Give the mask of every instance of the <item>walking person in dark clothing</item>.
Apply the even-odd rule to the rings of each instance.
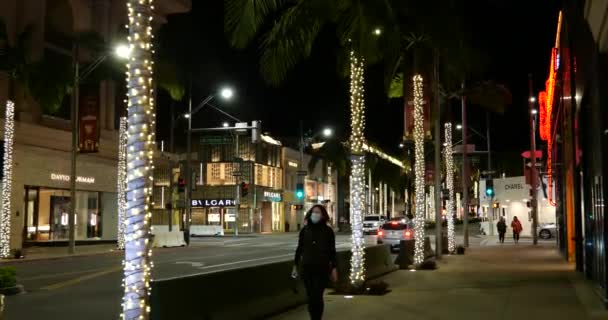
[[[324,307],[323,295],[324,291],[328,284],[329,280],[337,282],[336,259],[335,236],[333,230],[326,224],[329,220],[329,216],[325,208],[321,205],[314,205],[307,213],[305,217],[306,224],[304,228],[300,231],[298,244],[295,255],[295,263],[292,274],[294,278],[298,276],[298,270],[301,270],[301,277],[306,288],[308,300],[308,309],[311,320],[321,320]]]
[[[500,219],[498,223],[497,224],[497,229],[499,236],[499,241],[500,243],[504,243],[505,237],[505,235],[507,228],[504,217],[500,217]]]

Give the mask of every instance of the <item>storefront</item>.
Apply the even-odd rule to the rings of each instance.
[[[261,195],[259,207],[261,219],[262,232],[281,232],[286,230],[286,222],[284,214],[283,201],[283,196],[282,191],[270,189],[262,189],[260,195]]]
[[[221,226],[226,231],[234,231],[236,221],[235,200],[231,198],[221,198],[217,199],[193,199],[191,204],[192,212],[192,225],[210,225]]]
[[[23,245],[40,245],[46,243],[66,243],[69,238],[69,213],[73,202],[70,191],[69,153],[20,145],[15,151],[16,163],[13,178],[13,195],[12,199],[15,212],[14,219],[13,238]],[[76,181],[75,216],[75,241],[115,241],[117,237],[117,211],[116,170],[115,161],[89,156],[79,156]]]

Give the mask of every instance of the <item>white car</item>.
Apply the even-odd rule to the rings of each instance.
[[[400,246],[400,242],[403,240],[414,240],[414,230],[412,224],[402,223],[398,221],[393,221],[383,224],[378,232],[378,244],[389,244],[392,252],[399,250]]]
[[[366,235],[373,234],[371,235],[376,235],[382,224],[386,223],[386,218],[385,216],[377,215],[369,215],[364,217],[363,224],[363,233]]]

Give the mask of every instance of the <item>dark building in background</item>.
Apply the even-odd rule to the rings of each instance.
[[[604,185],[604,177],[608,169],[607,162],[608,123],[607,119],[608,94],[606,90],[608,70],[608,11],[601,1],[564,1],[564,7],[558,23],[555,47],[546,54],[551,54],[550,69],[544,93],[539,94],[540,134],[547,146],[546,173],[555,183],[546,185],[550,189],[555,186],[554,193],[549,190],[548,195],[556,207],[559,247],[567,260],[575,264],[577,269],[595,284],[608,306],[608,257],[605,250],[608,245],[608,221],[604,208],[607,191]]]

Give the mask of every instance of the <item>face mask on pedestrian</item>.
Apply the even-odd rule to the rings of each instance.
[[[321,219],[321,213],[319,212],[312,212],[310,219],[312,223],[317,224]]]

